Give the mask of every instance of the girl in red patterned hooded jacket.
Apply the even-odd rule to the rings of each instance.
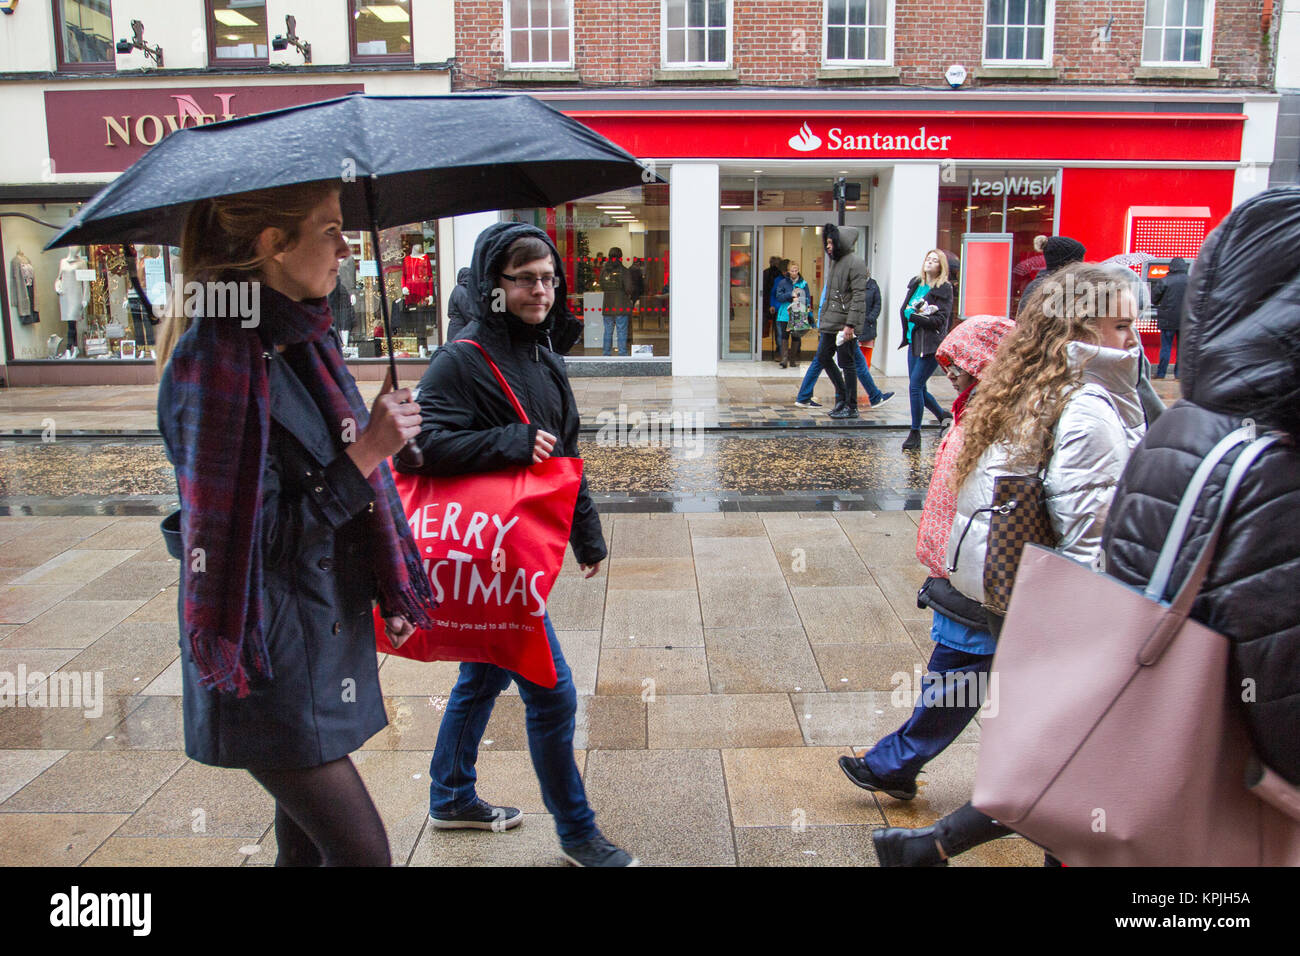
[[[959,592],[948,580],[946,552],[957,505],[951,479],[962,447],[962,414],[1004,336],[1016,326],[1007,317],[975,316],[961,323],[943,339],[936,356],[959,395],[952,408],[954,422],[940,443],[918,533],[916,556],[931,572],[918,596],[918,606],[933,609],[932,639],[936,642],[910,719],[861,757],[839,757],[840,768],[857,786],[908,801],[917,795],[916,778],[922,768],[957,738],[982,704],[995,645],[982,604]]]

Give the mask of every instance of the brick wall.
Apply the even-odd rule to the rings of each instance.
[[[960,62],[973,72],[981,65],[984,0],[946,0],[942,4],[904,0],[896,1],[894,62],[901,76],[850,80],[818,78],[822,65],[824,0],[733,0],[732,64],[741,86],[812,87],[868,85],[943,87],[946,68]],[[971,77],[966,87],[1013,85],[1231,87],[1270,87],[1273,71],[1272,44],[1284,0],[1220,0],[1216,2],[1211,66],[1219,70],[1218,80],[1136,79],[1135,70],[1140,66],[1145,0],[1057,0],[1053,41],[1057,79]],[[655,86],[654,72],[660,68],[660,0],[575,0],[575,67],[584,86]],[[459,0],[456,5],[456,89],[496,86],[504,66],[504,13],[502,0]],[[1113,13],[1110,42],[1103,42],[1097,33]],[[1272,13],[1271,29],[1264,31],[1264,11]]]

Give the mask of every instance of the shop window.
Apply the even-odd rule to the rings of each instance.
[[[265,65],[268,61],[269,47],[266,3],[262,0],[206,0],[209,37],[209,63],[213,66]]]
[[[55,230],[65,225],[77,211],[77,204],[18,204],[2,207],[0,247],[3,251],[10,360],[81,359],[112,361],[151,361],[159,318],[166,308],[174,276],[179,270],[179,249],[160,245],[135,245],[135,275],[154,309],[147,308],[130,281],[130,263],[120,245],[73,246],[44,252],[43,247]]]
[[[1054,0],[986,0],[984,63],[1004,65],[1050,65],[1052,60],[1052,38],[1054,18]]]
[[[506,60],[508,66],[535,68],[570,68],[573,64],[571,38],[571,0],[505,0],[505,22],[507,35]]]
[[[55,0],[56,20],[56,44],[60,70],[75,72],[107,72],[115,69],[115,43],[112,31],[111,0]]]
[[[894,0],[825,0],[825,34],[824,59],[827,64],[841,65],[874,64],[891,64],[893,56]]]
[[[1213,0],[1146,0],[1145,23],[1142,61],[1144,65],[1208,65],[1209,60],[1213,21]]]
[[[345,233],[352,252],[341,261],[338,282],[329,299],[336,329],[344,343],[345,356],[351,359],[380,358],[387,356],[382,320],[381,274],[388,303],[394,353],[397,358],[424,358],[441,343],[439,274],[435,222],[429,221],[379,231],[380,248],[377,258],[369,232]]]
[[[589,197],[553,208],[509,210],[507,220],[530,223],[547,232],[556,245],[562,260],[570,312],[584,320],[584,336],[568,354],[572,356],[663,357],[669,356],[669,187],[665,184],[652,184]]]
[[[731,0],[662,0],[663,5],[661,10],[663,62],[666,67],[724,67],[731,62]]]
[[[371,3],[366,0],[349,0],[349,25],[351,48],[351,62],[358,63],[400,60],[413,61],[411,8],[410,0],[385,0]]]
[[[1045,259],[1035,245],[1035,239],[1056,235],[1056,215],[1060,176],[1058,170],[975,169],[957,168],[940,185],[936,246],[961,258],[966,235],[995,233],[1012,235],[1011,295],[1013,315],[1024,288],[1045,266]]]

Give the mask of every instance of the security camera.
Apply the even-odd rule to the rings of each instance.
[[[945,78],[951,88],[955,90],[961,88],[967,78],[967,70],[962,64],[954,64],[946,71]]]

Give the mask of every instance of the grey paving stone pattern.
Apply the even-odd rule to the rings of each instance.
[[[836,766],[837,756],[870,744],[906,719],[912,698],[893,693],[901,675],[911,678],[931,652],[927,624],[914,599],[925,572],[913,557],[917,512],[612,514],[603,519],[612,554],[596,577],[585,581],[569,556],[549,605],[580,695],[575,755],[603,832],[651,866],[874,866],[870,831],[884,825],[921,826],[960,806],[970,795],[979,736],[976,724],[927,770],[912,803],[870,794],[848,784]],[[244,772],[209,768],[185,758],[182,741],[176,611],[177,568],[159,551],[157,517],[0,517],[0,673],[52,676],[27,688],[32,703],[65,675],[88,673],[102,680],[102,695],[89,715],[84,707],[0,706],[0,865],[203,866],[268,865],[275,859],[272,800]],[[524,809],[524,825],[507,833],[435,831],[427,824],[428,760],[458,665],[382,658],[380,673],[391,723],[353,756],[384,820],[398,865],[561,865],[563,861],[527,753],[524,709],[517,695],[503,694],[489,723],[478,765],[481,796]],[[1042,865],[1041,852],[1013,836],[960,860],[961,865]]]

